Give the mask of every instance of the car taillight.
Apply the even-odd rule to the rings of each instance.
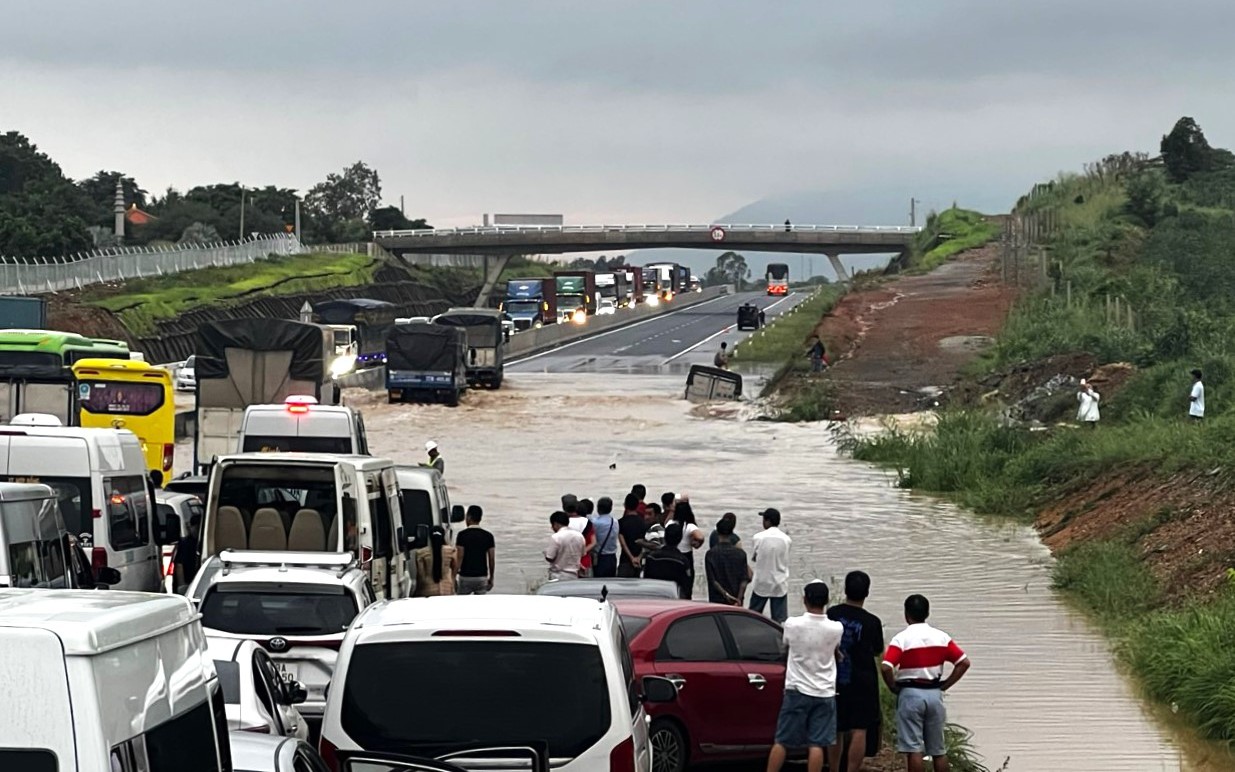
[[[169,472],[172,468],[174,459],[175,447],[174,443],[164,443],[163,447],[162,468],[165,473]]]
[[[610,756],[610,772],[633,772],[635,768],[635,750],[633,737],[628,737],[612,750]]]
[[[319,754],[329,769],[333,772],[339,772],[340,769],[339,764],[337,748],[323,736],[319,743]]]
[[[97,572],[99,569],[108,567],[108,559],[106,549],[101,547],[93,547],[91,553],[91,567]]]
[[[92,519],[101,519],[102,515],[102,510],[95,508],[97,509],[92,509]]]

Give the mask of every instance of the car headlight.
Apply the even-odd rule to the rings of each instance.
[[[655,295],[649,295],[645,300],[645,304],[651,306],[657,306],[659,303],[659,298]]]
[[[342,376],[352,371],[356,363],[356,357],[352,355],[345,355],[336,358],[330,365],[330,372],[333,377]]]
[[[582,310],[576,310],[572,316],[572,323],[580,325],[586,323],[587,319],[586,312]]]

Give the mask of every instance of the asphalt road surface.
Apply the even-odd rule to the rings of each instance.
[[[805,293],[793,293],[785,298],[771,298],[758,291],[725,296],[578,341],[507,364],[506,369],[513,372],[611,372],[661,374],[687,371],[692,364],[710,364],[722,341],[730,345],[749,336],[751,331],[736,331],[737,309],[748,301],[764,309],[768,323],[807,298]]]

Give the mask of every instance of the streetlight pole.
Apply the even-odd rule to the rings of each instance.
[[[915,198],[911,198],[910,205],[910,227],[916,227],[916,205],[922,201]]]
[[[245,202],[246,192],[244,187],[241,187],[240,208],[240,218],[239,237],[242,242],[244,240],[245,220]]]

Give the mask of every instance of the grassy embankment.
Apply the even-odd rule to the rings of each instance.
[[[978,212],[963,209],[955,206],[942,212],[930,214],[922,231],[917,236],[910,256],[909,272],[924,273],[936,268],[957,254],[986,244],[999,234],[999,226]]]
[[[378,271],[389,264],[382,259],[359,254],[305,254],[272,258],[233,266],[215,267],[130,281],[118,288],[99,286],[87,288],[80,301],[114,312],[127,329],[138,335],[153,333],[156,325],[188,311],[207,306],[215,307],[244,302],[262,296],[290,295],[372,284]],[[422,268],[397,264],[397,268],[410,280],[442,288],[444,296],[479,283],[479,272],[441,268]]]
[[[1207,512],[1208,496],[1232,490],[1230,446],[1235,438],[1235,259],[1235,160],[1226,151],[1212,151],[1207,169],[1171,182],[1157,166],[1133,157],[1111,157],[1082,176],[1063,176],[1020,202],[1020,214],[1048,213],[1058,226],[1048,240],[1053,288],[1019,302],[984,365],[991,371],[1065,352],[1089,352],[1101,362],[1131,362],[1139,371],[1128,385],[1103,403],[1102,425],[1095,431],[1054,427],[1038,432],[1004,424],[993,410],[977,407],[943,413],[933,433],[890,432],[873,438],[848,438],[847,448],[855,457],[896,467],[902,486],[950,495],[980,511],[1027,518],[1067,496],[1121,478],[1147,487],[1178,486],[1188,509],[1115,510],[1115,523],[1062,549],[1055,570],[1055,585],[1091,614],[1116,642],[1116,652],[1151,697],[1167,705],[1206,737],[1235,747],[1235,653],[1229,641],[1235,626],[1235,544],[1187,552],[1191,556],[1169,568],[1154,560],[1168,541],[1198,536],[1226,516]],[[1205,370],[1207,414],[1202,425],[1186,422],[1190,368]],[[1104,506],[1101,493],[1067,518],[1083,518]],[[1132,318],[1112,319],[1106,304],[1118,296]],[[1201,492],[1189,502],[1187,486]]]

